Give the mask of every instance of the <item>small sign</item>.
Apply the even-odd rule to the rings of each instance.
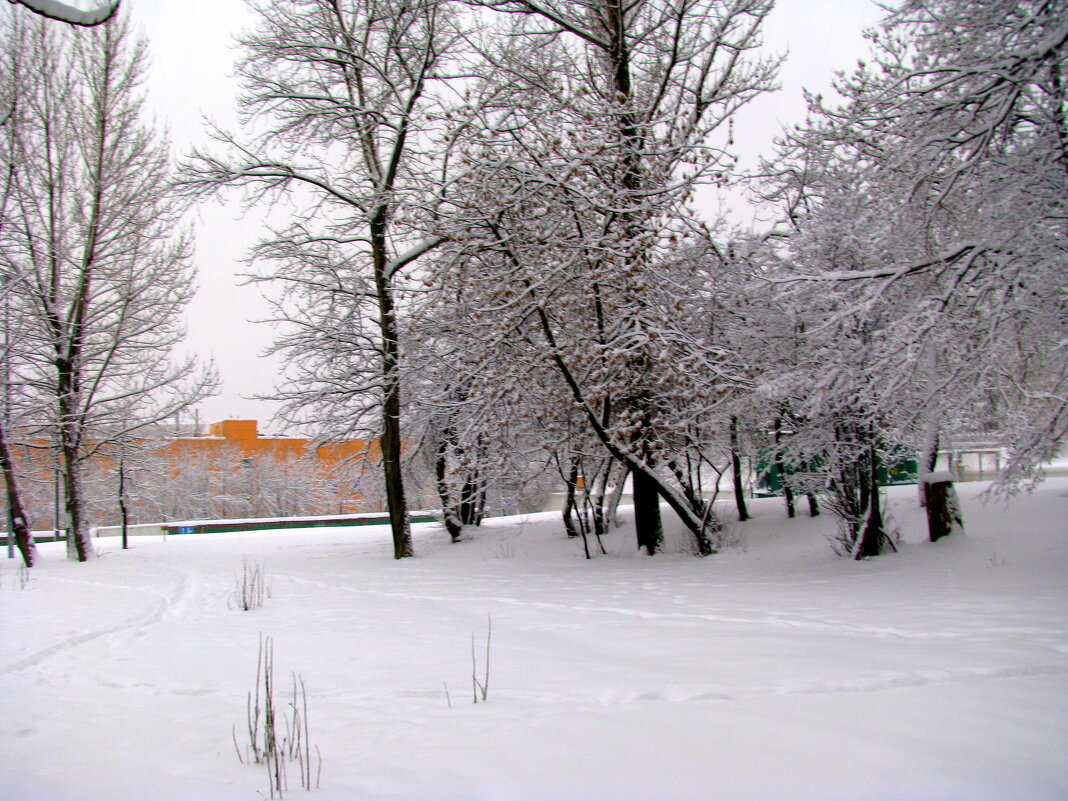
[[[179,526],[178,531],[178,535],[190,535],[194,533],[194,526]]]

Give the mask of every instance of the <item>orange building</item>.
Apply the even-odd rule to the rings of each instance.
[[[296,459],[312,455],[313,441],[306,438],[288,437],[260,437],[257,420],[236,420],[232,419],[210,424],[206,435],[178,436],[166,448],[167,453],[178,459],[195,454],[237,453],[243,459],[261,456],[283,459]],[[323,443],[314,448],[314,457],[326,466],[335,466],[343,461],[361,458],[368,454],[367,442],[362,440],[350,440],[337,443]],[[372,443],[372,459],[377,455],[377,445]],[[180,461],[175,464],[180,470]]]
[[[162,449],[175,483],[182,486],[170,494],[170,513],[183,517],[210,515],[220,517],[304,514],[345,514],[380,510],[382,504],[376,499],[378,478],[368,479],[366,467],[378,463],[378,443],[359,440],[318,443],[307,438],[283,436],[260,436],[256,420],[225,420],[209,425],[206,435],[176,436]],[[191,495],[200,499],[198,508],[190,508],[188,501]]]
[[[125,455],[125,500],[134,522],[154,522],[162,520],[334,515],[381,511],[385,508],[376,469],[380,453],[377,442],[360,440],[319,443],[304,437],[260,436],[256,420],[226,420],[209,425],[207,434],[191,433],[141,440]],[[43,441],[13,448],[20,477],[20,490],[34,528],[53,529],[57,510],[62,523],[63,509],[53,450]],[[97,454],[87,466],[83,479],[91,525],[111,525],[117,521],[118,460],[115,445]]]

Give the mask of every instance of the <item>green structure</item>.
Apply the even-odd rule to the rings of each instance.
[[[917,483],[919,471],[917,456],[906,448],[900,447],[893,450],[894,458],[889,462],[880,456],[877,471],[877,481],[880,486],[886,486]],[[783,477],[780,473],[780,466],[775,464],[768,451],[764,450],[758,455],[757,464],[758,483],[754,494],[761,497],[782,495],[783,490]],[[798,465],[783,463],[781,472],[787,476],[820,471],[823,459],[816,459],[804,469]]]
[[[330,528],[372,525],[385,525],[389,523],[389,515],[384,513],[296,518],[192,521],[166,524],[162,527],[167,535],[183,535],[213,533],[255,531],[304,528]],[[434,522],[437,518],[435,514],[428,512],[414,512],[409,516],[412,523]]]

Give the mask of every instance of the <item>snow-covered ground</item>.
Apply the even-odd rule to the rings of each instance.
[[[254,686],[260,633],[273,637],[281,707],[294,671],[306,680],[311,741],[322,753],[321,788],[302,791],[294,764],[286,797],[347,801],[666,801],[750,799],[1063,800],[1068,793],[1068,478],[1052,478],[1032,495],[984,505],[976,498],[985,485],[960,485],[968,529],[966,538],[927,544],[913,486],[891,489],[893,521],[905,538],[900,553],[859,564],[835,557],[827,543],[834,524],[828,517],[787,521],[776,498],[754,502],[755,520],[733,528],[741,545],[706,560],[679,554],[639,557],[629,528],[610,536],[607,555],[586,562],[579,543],[563,538],[557,514],[492,520],[468,542],[452,546],[438,526],[416,526],[417,559],[393,561],[385,527],[137,539],[126,553],[115,538],[97,540],[103,557],[84,565],[67,563],[56,545],[43,545],[44,561],[23,589],[14,561],[0,562],[0,798],[16,801],[202,801],[267,797],[266,771],[239,763],[231,737],[246,727],[246,694]],[[227,604],[245,559],[267,565],[273,593],[260,610],[241,612]],[[488,702],[471,704],[471,643],[475,635],[481,674],[488,615],[493,616]]]

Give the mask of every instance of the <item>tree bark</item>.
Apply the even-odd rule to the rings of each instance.
[[[453,543],[459,542],[462,534],[463,523],[457,514],[452,501],[447,479],[447,455],[451,430],[447,428],[442,434],[438,444],[435,462],[435,474],[437,490],[442,506],[443,523]]]
[[[7,499],[8,521],[24,563],[28,568],[33,567],[37,559],[37,551],[27,519],[17,484],[13,461],[7,441],[3,421],[0,421],[0,469],[3,473]]]
[[[562,514],[565,529],[569,538],[578,538],[580,533],[574,519],[576,504],[576,489],[579,472],[578,458],[572,457],[569,464],[569,469],[566,481],[566,491],[565,502]]]
[[[930,481],[924,480],[922,484],[924,491],[930,541],[934,542],[955,532],[963,532],[963,519],[954,486],[952,481]]]
[[[877,469],[878,465],[877,452],[874,446],[870,446],[866,459],[867,463],[862,485],[867,487],[867,513],[862,523],[852,555],[854,559],[862,559],[877,556],[881,553],[881,547],[885,534],[882,516],[879,490],[877,480]]]
[[[65,496],[65,506],[68,518],[67,549],[68,558],[84,563],[94,555],[87,522],[84,516],[84,501],[78,427],[73,421],[76,414],[76,396],[75,383],[71,376],[61,369],[59,392],[59,433],[60,439],[59,446],[62,459],[61,472]]]
[[[122,550],[125,550],[129,548],[128,539],[128,507],[126,502],[125,483],[126,474],[125,459],[125,451],[124,448],[120,450],[119,463],[119,475],[118,502],[120,510],[121,524]]]
[[[618,510],[625,484],[625,480],[628,473],[625,465],[619,465],[617,463],[608,469],[610,473],[613,467],[618,467],[622,472],[612,489],[606,503],[606,532],[609,528],[618,527]]]
[[[921,468],[925,473],[929,474],[934,472],[936,466],[940,442],[939,430],[936,426],[932,426],[928,433],[922,458]],[[926,493],[926,489],[923,481],[921,481],[918,493],[920,506],[925,507],[927,500]]]
[[[730,446],[732,466],[732,472],[734,491],[739,520],[743,522],[749,519],[744,491],[744,484],[741,473],[741,461],[739,453],[738,423],[736,417],[732,415],[730,423]]]
[[[792,488],[788,484],[786,473],[781,453],[779,447],[781,440],[781,418],[777,417],[774,426],[774,432],[776,448],[775,455],[775,467],[778,473],[780,481],[782,485],[786,509],[788,518],[794,518],[796,514]]]
[[[475,468],[466,475],[461,492],[460,507],[460,518],[463,525],[479,526],[482,521],[485,507],[485,499],[486,495],[485,486],[479,474],[479,470]]]
[[[380,208],[370,226],[374,277],[379,314],[379,327],[381,339],[383,387],[381,448],[384,473],[385,491],[396,559],[414,556],[410,521],[405,494],[402,471],[402,444],[400,422],[400,409],[399,342],[388,260],[387,228],[388,208]]]
[[[655,554],[662,542],[663,534],[660,510],[660,497],[655,479],[644,470],[633,468],[631,472],[635,523],[638,547],[645,548],[649,555]]]

